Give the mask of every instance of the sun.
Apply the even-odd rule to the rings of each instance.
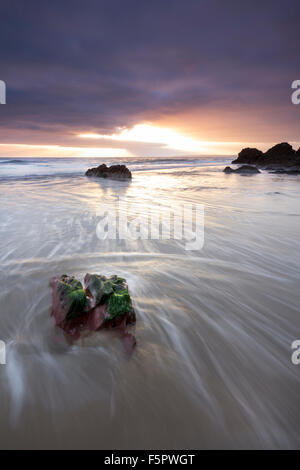
[[[195,139],[183,135],[172,129],[150,125],[151,124],[137,124],[131,128],[123,128],[118,133],[108,134],[87,133],[77,135],[81,138],[102,139],[108,139],[126,142],[136,142],[157,144],[161,144],[164,148],[169,149],[180,150],[184,152],[195,153],[201,153],[204,149],[203,143]]]

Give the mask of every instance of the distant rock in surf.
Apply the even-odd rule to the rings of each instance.
[[[296,152],[291,145],[285,142],[274,146],[264,153],[255,148],[245,148],[238,154],[238,158],[231,163],[236,164],[244,164],[244,163],[257,166],[269,170],[282,170],[282,172],[287,169],[294,172],[300,171],[300,148]]]
[[[232,168],[228,166],[223,170],[225,173],[229,173],[248,174],[256,174],[261,172],[256,168],[256,167],[248,165],[244,165],[237,169],[232,169]]]
[[[57,325],[70,337],[75,340],[80,338],[82,332],[84,334],[104,328],[117,328],[120,330],[126,352],[130,354],[136,344],[135,337],[127,331],[127,325],[135,323],[136,318],[128,288],[126,280],[115,275],[108,277],[96,274],[86,274],[83,287],[82,283],[72,276],[63,275],[59,278],[53,277],[50,282],[52,289],[52,307],[51,314],[54,318]]]
[[[106,164],[102,164],[97,167],[91,168],[86,171],[85,175],[89,177],[97,177],[114,179],[118,180],[122,180],[131,179],[132,175],[129,169],[124,165],[113,165],[109,167],[108,168]]]

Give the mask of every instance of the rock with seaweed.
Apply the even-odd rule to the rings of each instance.
[[[134,324],[136,320],[131,298],[128,290],[128,286],[125,279],[114,275],[109,277],[99,274],[91,274],[87,273],[84,279],[84,285],[72,276],[63,275],[60,279],[56,277],[52,278],[50,284],[52,288],[52,309],[51,313],[55,319],[56,325],[63,329],[68,336],[74,339],[78,339],[82,333],[93,332],[102,328],[118,328],[124,340],[124,345],[127,352],[131,352],[136,343],[134,336],[129,333],[127,329],[127,325]]]
[[[94,177],[107,178],[119,180],[127,180],[132,178],[132,175],[129,169],[124,165],[113,165],[109,167],[106,166],[106,164],[102,164],[97,167],[91,168],[86,171],[85,175],[89,177]]]

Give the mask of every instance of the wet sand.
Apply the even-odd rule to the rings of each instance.
[[[300,338],[299,293],[300,267],[299,215],[300,177],[264,173],[251,176],[227,175],[222,172],[225,164],[188,165],[173,163],[163,166],[152,162],[134,171],[132,182],[94,181],[77,175],[6,178],[1,180],[1,244],[0,339],[7,343],[7,365],[0,365],[0,448],[103,448],[107,449],[170,448],[297,448],[300,444],[300,368],[291,363],[291,342]],[[100,332],[86,341],[70,346],[49,316],[51,304],[49,280],[53,275],[68,273],[82,278],[86,272],[121,275],[127,279],[137,313],[137,324],[132,330],[137,339],[137,347],[130,360],[125,358],[119,338],[113,332]],[[185,203],[203,204],[205,209],[205,241],[202,251],[186,251],[182,242],[171,240],[99,240],[96,231],[98,209],[114,201],[120,195],[131,203],[131,214],[136,210],[145,215]]]

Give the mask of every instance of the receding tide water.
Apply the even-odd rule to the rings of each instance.
[[[248,176],[223,174],[222,170],[229,161],[224,158],[196,158],[190,159],[133,159],[126,162],[134,174],[131,183],[89,179],[83,176],[86,169],[101,162],[84,159],[11,160],[3,158],[0,163],[1,239],[0,339],[6,342],[6,365],[0,365],[0,448],[102,448],[107,449],[172,448],[297,448],[300,444],[300,367],[291,363],[291,342],[300,338],[299,291],[300,271],[300,177],[264,173]],[[50,317],[51,299],[49,280],[53,275],[72,274],[82,279],[86,272],[121,275],[127,279],[137,315],[137,325],[129,330],[136,335],[137,346],[130,360],[124,355],[120,339],[111,331],[100,332],[85,341],[70,345]],[[121,197],[131,204],[131,212],[145,215],[159,209],[175,208],[183,203],[203,204],[205,212],[205,243],[200,251],[187,251],[181,240],[99,240],[96,231],[99,209]]]

